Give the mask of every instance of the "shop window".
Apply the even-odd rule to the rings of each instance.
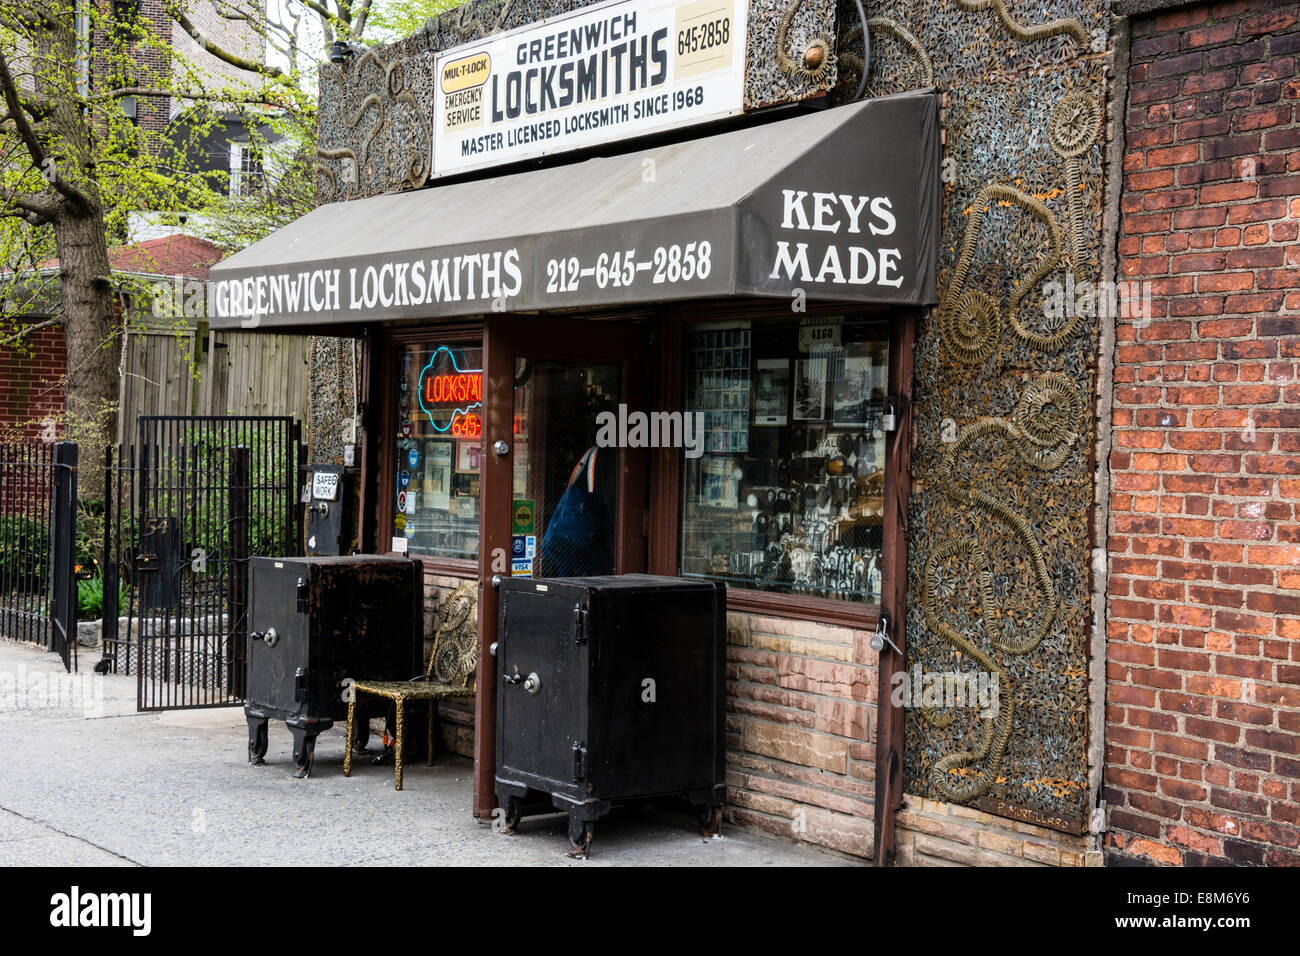
[[[870,603],[880,601],[885,441],[881,418],[888,378],[888,330],[880,323],[837,318],[772,325],[742,321],[691,326],[685,337],[685,410],[703,415],[704,449],[697,457],[686,456],[684,467],[680,574],[722,580],[731,587]]]
[[[400,353],[398,373],[393,502],[393,535],[406,537],[408,553],[455,559],[474,559],[478,557],[483,376],[482,349],[478,343],[438,343],[406,346]]]

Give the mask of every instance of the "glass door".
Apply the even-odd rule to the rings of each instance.
[[[514,445],[512,457],[512,540],[511,577],[560,577],[612,574],[616,569],[620,507],[620,448],[601,440],[601,422],[617,417],[622,393],[621,364],[558,361],[523,357],[516,359],[514,394]]]

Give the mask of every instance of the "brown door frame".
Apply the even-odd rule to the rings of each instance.
[[[915,343],[918,309],[907,309],[891,327],[890,346],[889,395],[896,397],[896,429],[888,435],[886,453],[885,516],[882,533],[883,562],[881,610],[889,614],[891,638],[899,650],[895,652],[887,643],[879,653],[874,818],[874,844],[876,865],[887,866],[893,862],[895,847],[895,817],[903,802],[904,714],[891,703],[894,673],[905,668],[907,600],[908,506],[910,490],[910,455],[912,443],[912,399]]]
[[[642,314],[629,314],[602,321],[589,317],[504,315],[489,317],[484,336],[484,417],[480,499],[481,507],[479,563],[478,667],[476,672],[473,816],[489,820],[496,805],[494,784],[496,735],[496,662],[490,650],[497,637],[498,595],[492,586],[494,553],[510,555],[513,476],[514,375],[517,358],[619,365],[621,399],[631,409],[644,408],[650,397],[648,349],[650,326]],[[620,449],[618,499],[621,505],[615,561],[618,574],[646,570],[647,459],[645,449]],[[510,444],[510,453],[500,457],[489,451],[498,439]]]

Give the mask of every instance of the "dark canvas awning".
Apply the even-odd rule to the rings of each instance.
[[[549,168],[328,205],[318,208],[212,268],[209,304],[213,328],[292,326],[616,305],[746,295],[790,298],[800,288],[810,301],[922,305],[935,303],[940,164],[937,100],[933,92],[886,97],[685,142]]]

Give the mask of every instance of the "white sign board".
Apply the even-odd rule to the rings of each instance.
[[[614,0],[436,54],[432,171],[439,176],[610,142],[742,113],[748,0]]]
[[[339,474],[332,472],[313,472],[312,496],[315,500],[332,501],[338,500],[339,486]]]

